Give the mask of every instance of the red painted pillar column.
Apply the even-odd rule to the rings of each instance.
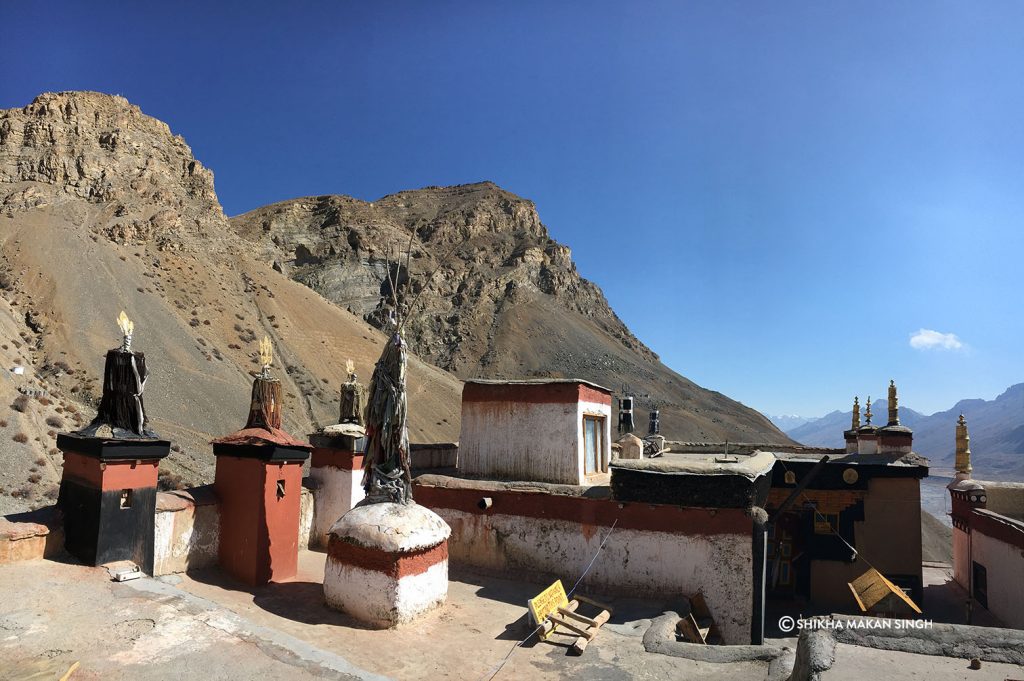
[[[284,444],[265,442],[257,444],[243,444],[223,441],[214,441],[214,453],[217,459],[214,488],[219,500],[220,527],[219,532],[219,562],[222,569],[252,587],[274,581],[287,581],[295,576],[297,568],[302,477],[302,466],[311,448],[308,444],[295,442]]]

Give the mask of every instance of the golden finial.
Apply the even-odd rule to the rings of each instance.
[[[117,319],[117,323],[122,333],[122,350],[126,352],[130,351],[130,349],[134,328],[134,323],[128,317],[123,309]]]
[[[350,381],[355,379],[355,367],[354,362],[350,359],[346,359],[346,372],[348,376]]]
[[[268,336],[265,336],[260,343],[259,350],[260,359],[264,375],[268,374],[270,366],[273,361],[273,348],[272,343]]]
[[[963,477],[970,478],[972,472],[971,457],[971,453],[969,447],[969,435],[966,420],[962,412],[958,419],[956,430],[955,469],[958,475]]]
[[[869,395],[866,404],[866,410],[865,414],[866,420],[866,425],[871,425],[872,414],[871,407],[871,400]]]
[[[894,380],[890,380],[890,384],[888,390],[888,425],[899,425],[897,389]]]
[[[855,396],[853,405],[851,429],[854,430],[858,429],[860,426],[860,407],[858,399],[858,396]]]

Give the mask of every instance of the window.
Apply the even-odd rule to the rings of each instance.
[[[119,504],[119,509],[130,509],[132,505],[132,489],[123,489],[120,495]]]
[[[814,522],[814,530],[815,534],[832,534],[838,531],[839,521],[838,514],[821,514],[815,513]]]
[[[973,587],[974,597],[983,607],[988,608],[987,589],[987,570],[985,566],[973,561]]]
[[[585,415],[583,419],[584,451],[585,466],[584,473],[589,475],[605,471],[605,453],[603,449],[604,416]]]

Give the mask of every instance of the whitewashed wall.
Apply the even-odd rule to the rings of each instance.
[[[974,530],[971,534],[971,559],[986,568],[988,599],[988,609],[1007,626],[1024,630],[1024,552],[1019,548]]]
[[[712,614],[721,629],[724,641],[731,644],[750,643],[752,591],[751,537],[746,534],[688,535],[615,528],[580,592],[599,599],[603,593],[630,593],[658,599],[669,599],[676,596],[703,593]],[[452,528],[449,546],[449,561],[516,574],[530,573],[561,578],[567,591],[582,573],[598,548],[609,528],[562,520],[549,520],[502,514],[472,514],[447,508],[433,508]]]
[[[544,403],[500,401],[479,402],[463,402],[458,464],[460,471],[473,476],[503,480],[535,481],[568,484],[584,484],[583,414],[597,414],[604,416],[603,450],[606,458],[610,455],[611,405],[590,402]]]
[[[154,576],[184,572],[218,564],[220,507],[215,498],[207,492],[199,504],[189,498],[160,492],[158,496],[154,530]],[[300,507],[299,550],[305,550],[310,544],[313,516],[313,494],[303,487]],[[186,493],[196,490],[185,490]]]
[[[326,548],[330,529],[340,518],[364,498],[365,494],[361,484],[362,470],[354,470],[329,466],[311,467],[309,477],[314,481],[313,498],[313,512],[310,546]]]
[[[966,532],[954,527],[952,533],[954,580],[967,591],[970,592],[969,536]]]
[[[570,484],[581,484],[581,428],[578,422],[578,403],[541,403],[492,401],[468,402],[463,401],[458,469],[470,475],[495,479],[533,481]]]

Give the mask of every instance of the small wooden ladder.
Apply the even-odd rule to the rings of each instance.
[[[544,627],[541,633],[541,639],[544,640],[555,631],[556,627],[562,627],[576,634],[577,637],[571,647],[571,651],[577,655],[581,655],[589,643],[598,633],[600,629],[609,619],[612,611],[609,606],[582,596],[575,596],[566,606],[557,608],[557,613],[550,614],[544,622]],[[592,617],[588,617],[577,612],[581,601],[596,608],[600,611]]]
[[[709,645],[717,645],[722,643],[721,635],[702,594],[698,593],[689,598],[691,607],[688,615],[680,619],[676,627],[677,635],[683,640],[693,643]]]

